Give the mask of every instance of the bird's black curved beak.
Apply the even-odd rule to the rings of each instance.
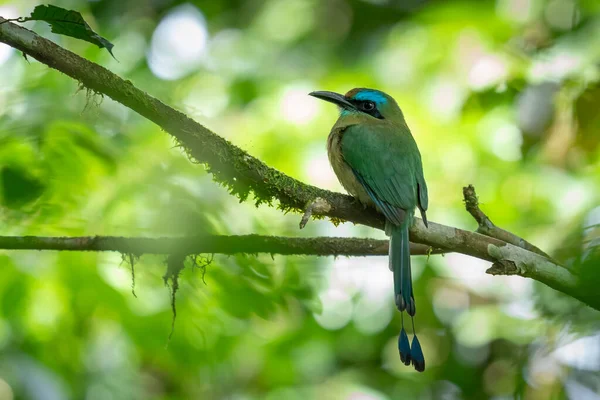
[[[342,95],[334,92],[326,91],[316,91],[309,93],[309,95],[317,98],[323,100],[333,103],[343,108],[348,109],[353,109],[357,108]]]

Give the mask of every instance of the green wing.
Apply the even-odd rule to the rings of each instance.
[[[342,155],[374,202],[381,210],[389,221],[399,226],[404,221],[407,213],[412,215],[417,205],[424,212],[427,208],[428,199],[427,190],[424,179],[420,154],[416,144],[408,128],[404,127],[399,128],[392,125],[382,124],[372,126],[354,125],[347,128],[344,132],[341,145]]]
[[[426,211],[428,208],[428,192],[423,173],[421,161],[419,156],[419,168],[417,172],[418,196],[418,206],[420,210],[423,221],[426,227],[428,223],[426,215]]]

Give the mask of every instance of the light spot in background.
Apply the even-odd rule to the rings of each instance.
[[[303,376],[305,380],[312,381],[319,380],[327,377],[334,368],[336,361],[330,345],[325,342],[312,340],[308,342],[300,347],[296,348],[293,352],[293,359],[299,373]]]
[[[332,190],[343,191],[330,165],[327,154],[325,150],[325,144],[321,142],[321,144],[308,151],[304,159],[305,161],[304,172],[307,181],[316,186],[326,188]]]
[[[497,157],[506,161],[516,161],[520,160],[522,156],[521,151],[521,147],[523,139],[520,131],[515,125],[509,124],[505,124],[492,132],[489,141],[489,145],[490,149]]]
[[[363,2],[368,3],[375,5],[380,6],[388,4],[390,0],[362,0]]]
[[[373,335],[385,329],[392,319],[393,315],[392,296],[383,296],[375,297],[361,296],[356,305],[355,305],[353,321],[355,326],[358,331],[366,335]]]
[[[540,172],[534,183],[534,190],[539,196],[543,196],[551,202],[554,209],[552,213],[556,222],[569,220],[575,216],[583,212],[589,206],[593,204],[595,185],[584,181],[573,181],[572,176],[563,169],[545,166]],[[560,188],[559,192],[556,188]]]
[[[441,264],[436,263],[432,264],[440,273],[449,278],[458,280],[462,284],[466,286],[477,293],[484,294],[498,277],[492,277],[485,274],[485,271],[491,264],[487,261],[455,253],[449,253],[444,256],[445,263]]]
[[[229,92],[227,82],[221,77],[209,74],[199,78],[192,83],[190,87],[185,88],[190,91],[183,100],[186,111],[193,118],[213,118],[223,113],[229,103]]]
[[[508,73],[505,61],[498,56],[494,55],[485,55],[477,60],[469,71],[468,78],[469,86],[475,90],[481,90],[500,83],[506,78]]]
[[[433,311],[440,320],[446,323],[451,323],[457,315],[469,308],[470,302],[469,295],[465,290],[449,286],[448,288],[443,286],[435,289],[433,293]]]
[[[284,1],[278,0],[270,0],[265,6],[253,24],[259,32],[273,41],[286,42],[291,41],[296,39],[313,28],[315,21],[314,3],[309,0],[288,0]]]
[[[263,370],[265,359],[262,346],[257,343],[257,338],[249,335],[242,335],[242,333],[237,333],[240,337],[232,351],[231,360],[233,366],[235,366],[236,373],[235,374],[238,381],[246,382],[256,378]],[[193,328],[198,334],[199,338],[204,344],[200,349],[209,349],[210,347],[206,345],[206,341],[203,339],[204,335],[204,327],[209,324],[201,323],[202,332],[198,326]],[[218,335],[213,335],[216,339]],[[247,329],[247,324],[244,328]],[[216,345],[213,342],[212,346]]]
[[[530,20],[534,15],[534,2],[537,3],[537,1],[533,0],[498,0],[496,8],[498,14],[506,18],[519,22],[525,22]]]
[[[167,80],[174,80],[182,77],[198,68],[206,52],[208,33],[204,16],[195,6],[186,3],[171,10],[161,21],[153,33],[148,58],[149,67],[157,77]]]
[[[456,141],[444,147],[440,160],[444,173],[446,177],[453,177],[464,180],[469,180],[469,176],[473,176],[474,167],[477,163],[475,159],[473,146],[465,142]]]
[[[583,211],[592,200],[595,191],[593,187],[589,187],[585,183],[579,182],[572,182],[571,184],[565,187],[563,186],[558,194],[559,201],[556,204],[559,215],[559,218],[566,220],[574,218]]]
[[[558,50],[553,52],[555,54],[545,54],[533,62],[529,70],[527,79],[532,83],[545,81],[548,80],[561,80],[580,68],[583,63],[583,60],[581,56],[576,54],[571,54],[565,50]]]
[[[86,388],[86,393],[85,400],[100,400],[109,399],[113,398],[113,394],[110,389],[106,384],[104,384],[100,381],[94,381],[89,384]]]
[[[317,322],[326,329],[339,329],[349,323],[353,315],[354,306],[352,300],[353,295],[360,293],[368,299],[379,297],[388,298],[384,293],[392,293],[392,283],[391,274],[387,269],[387,258],[373,257],[360,258],[342,258],[336,259],[326,275],[327,288],[320,295],[323,311],[320,315],[314,315]],[[384,320],[386,311],[381,311]],[[370,303],[376,306],[375,299]],[[359,316],[359,325],[363,322]]]
[[[115,253],[101,254],[97,267],[98,274],[102,280],[115,289],[122,293],[126,294],[127,303],[134,314],[142,316],[152,315],[170,308],[169,299],[164,296],[164,289],[161,285],[155,286],[145,286],[142,288],[138,278],[136,284],[136,292],[143,291],[144,302],[140,302],[138,299],[131,295],[131,271],[128,263],[124,263],[120,255]]]
[[[124,370],[129,370],[137,364],[137,359],[135,350],[121,325],[113,321],[107,320],[94,319],[92,327],[91,337],[87,343],[83,355],[83,362],[88,372],[95,373],[108,373],[121,372]]]
[[[28,356],[16,356],[9,359],[7,363],[14,372],[15,377],[21,384],[20,391],[23,395],[23,398],[31,399],[58,400],[69,398],[67,390],[67,385],[63,378],[57,374],[57,372],[47,367],[38,361]]]
[[[590,228],[600,224],[600,206],[598,206],[591,210],[586,216],[584,220],[584,228]]]
[[[10,57],[14,49],[11,47],[5,44],[1,43],[0,46],[0,68]]]
[[[133,314],[141,316],[146,316],[153,315],[168,309],[171,308],[170,299],[164,297],[164,289],[161,285],[153,286],[143,286],[138,282],[136,282],[136,293],[143,293],[144,301],[138,301],[138,298],[128,294],[125,296],[129,307]],[[128,282],[129,294],[131,291],[131,277],[130,270],[128,279],[123,279],[123,282]],[[130,267],[124,265],[120,268],[126,270]],[[128,290],[126,288],[122,290]]]
[[[360,296],[355,306],[353,319],[357,330],[364,334],[374,334],[383,330],[391,321],[395,308],[393,304],[393,281],[392,274],[389,270],[387,257],[370,257],[367,265],[363,265],[362,269],[357,269],[356,273],[360,275],[361,285],[359,288]]]
[[[584,251],[582,255],[582,260],[587,260],[589,256],[593,255],[596,250],[600,248],[600,206],[597,206],[588,213],[585,217],[583,225],[584,241]]]
[[[355,294],[362,283],[359,276],[361,266],[357,258],[338,258],[334,260],[333,265],[329,270],[326,279],[327,279],[327,283],[330,289],[336,289],[348,293]]]
[[[522,277],[516,276],[508,276],[500,277],[496,276],[492,279],[496,279],[500,278],[501,282],[491,291],[500,298],[507,302],[516,302],[524,307],[524,309],[533,306],[526,303],[532,300],[533,292],[533,285],[534,281],[529,279],[522,279]]]
[[[415,61],[413,55],[407,49],[399,47],[395,47],[384,51],[377,57],[377,62],[373,63],[373,65],[380,81],[386,83],[386,85],[401,85],[409,83],[414,79],[415,71]]]
[[[481,119],[477,127],[480,142],[485,147],[493,154],[499,158],[506,161],[516,161],[522,158],[521,152],[522,136],[518,127],[513,124],[510,120],[510,115],[502,110],[491,112]]]
[[[17,18],[19,15],[18,10],[14,6],[10,6],[6,5],[7,6],[0,6],[0,16],[6,19],[10,19]],[[10,46],[0,42],[0,67],[7,61],[15,50]]]
[[[118,61],[111,57],[107,57],[108,63],[108,67],[110,70],[123,75],[127,74],[134,68],[144,59],[148,44],[144,35],[143,35],[137,30],[133,29],[120,33],[114,41],[115,49],[125,49],[127,50],[122,52],[118,50],[119,61]]]
[[[26,320],[30,331],[38,337],[49,337],[57,331],[60,322],[65,313],[65,300],[63,294],[57,286],[45,281],[40,286],[35,288],[30,295],[29,302],[26,312]]]
[[[456,253],[445,254],[444,260],[447,262],[443,264],[436,263],[431,265],[448,279],[454,279],[474,293],[487,297],[494,296],[507,301],[514,301],[514,299],[520,299],[520,301],[529,301],[532,291],[532,281],[523,279],[516,276],[491,276],[484,272],[491,266],[490,262],[476,258]]]
[[[224,29],[214,34],[209,43],[209,48],[205,65],[213,71],[224,77],[231,76],[245,75],[256,73],[258,68],[263,65],[264,59],[273,53],[268,44],[270,43],[264,43],[252,35],[249,35],[242,31],[234,29]]]
[[[227,228],[232,232],[238,232],[238,234],[248,233],[252,233],[255,226],[255,221],[252,213],[257,209],[251,204],[249,202],[241,203],[231,195],[221,201],[224,203],[222,212],[225,218]]]
[[[314,317],[318,324],[324,328],[330,330],[337,330],[347,325],[352,316],[353,307],[351,298],[349,294],[337,289],[330,289],[323,293],[319,296],[322,304],[322,313],[319,315],[315,314]]]
[[[130,290],[131,286],[131,272],[119,265],[123,262],[119,254],[105,254],[101,261],[98,262],[98,272],[105,282],[114,288],[122,290]]]
[[[281,387],[270,390],[263,398],[265,400],[279,400],[283,399],[288,400],[303,400],[307,398],[312,398],[309,393],[313,393],[309,389],[305,389],[302,387],[298,388],[297,386],[292,389],[291,387]],[[251,400],[254,398],[242,395],[238,395],[240,396],[232,397],[232,400]]]
[[[459,114],[466,96],[466,90],[458,84],[454,78],[448,77],[438,77],[433,80],[431,84],[426,87],[423,93],[425,103],[430,113],[435,117],[445,121],[449,121],[455,119]]]
[[[531,355],[530,355],[528,368],[525,369],[525,379],[528,384],[534,387],[539,385],[540,386],[550,385],[556,382],[566,372],[553,355],[548,353],[545,349],[539,348]]]
[[[8,383],[0,377],[0,400],[12,400],[14,399],[14,395],[12,389]]]
[[[448,380],[440,380],[434,383],[429,389],[429,397],[420,396],[418,400],[461,400],[465,398],[460,387],[456,384]],[[495,400],[501,400],[499,399],[492,399]]]
[[[455,50],[453,51],[454,65],[454,69],[461,79],[467,80],[470,72],[478,61],[490,54],[486,50],[486,38],[482,37],[481,32],[472,28],[465,28],[460,33],[455,44]]]
[[[506,395],[507,396],[515,392],[516,386],[518,381],[517,377],[519,377],[517,369],[518,371],[519,365],[512,360],[506,359],[498,359],[488,364],[483,374],[483,386],[486,393],[498,396]]]
[[[349,392],[341,399],[348,400],[387,400],[388,398],[383,394],[378,392],[371,388],[367,387],[356,387],[352,388],[344,389]]]
[[[317,99],[307,95],[315,85],[309,84],[301,84],[299,85],[291,85],[286,87],[279,102],[280,106],[280,113],[287,122],[294,124],[306,124],[312,121],[317,114],[318,108]]]
[[[489,344],[487,344],[480,346],[469,346],[465,345],[460,342],[455,342],[452,350],[451,351],[454,356],[459,360],[461,364],[472,366],[476,366],[481,364],[485,362],[488,358],[491,350]]]
[[[425,53],[431,40],[432,40],[427,29],[413,23],[402,22],[395,25],[390,31],[385,44],[374,59],[370,63],[378,77],[378,81],[385,82],[386,86],[393,86],[410,85],[415,84],[416,75],[425,73],[419,67],[424,60],[428,58],[429,53]]]
[[[552,0],[547,5],[544,14],[545,18],[549,25],[556,29],[565,30],[571,29],[579,20],[579,14],[575,3],[570,0]]]
[[[491,306],[481,307],[471,309],[465,312],[458,317],[453,327],[457,341],[466,346],[471,347],[477,347],[487,345],[496,335],[495,329],[495,324],[498,317],[497,313],[492,312]]]
[[[553,352],[554,357],[560,362],[566,365],[580,369],[591,371],[600,371],[600,335],[594,335],[580,338],[560,347]]]
[[[578,400],[600,400],[600,394],[596,393],[594,390],[589,387],[585,386],[574,379],[568,379],[564,384],[566,393],[567,393],[569,399]]]
[[[526,320],[531,320],[539,318],[540,316],[535,307],[535,302],[531,299],[526,299],[520,298],[513,301],[506,305],[501,308],[504,313],[512,317],[521,319]]]

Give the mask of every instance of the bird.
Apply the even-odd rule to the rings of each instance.
[[[400,359],[405,365],[412,365],[419,372],[425,371],[425,358],[415,331],[414,319],[416,309],[413,292],[411,272],[409,234],[416,208],[420,210],[423,223],[428,227],[426,213],[428,206],[428,194],[424,176],[420,152],[398,104],[391,96],[379,90],[366,88],[354,88],[344,95],[328,91],[313,91],[308,95],[338,105],[339,117],[330,132],[327,141],[328,158],[335,174],[345,190],[366,207],[376,207],[386,218],[385,230],[389,238],[389,268],[393,273],[395,305],[401,313],[402,325],[398,340]],[[404,325],[404,310],[411,317],[413,338],[410,344]]]

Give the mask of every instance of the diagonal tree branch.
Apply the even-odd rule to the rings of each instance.
[[[321,208],[322,213],[312,211],[312,216],[328,216],[333,222],[348,221],[380,229],[384,228],[384,217],[373,209],[365,209],[348,196],[307,185],[268,166],[191,119],[182,113],[170,107],[104,68],[85,59],[28,30],[0,17],[0,40],[45,64],[79,81],[88,88],[108,96],[157,124],[176,139],[193,160],[206,165],[216,181],[228,187],[231,192],[244,200],[252,192],[259,203],[265,202],[271,204],[275,199],[279,202],[278,207],[285,211],[303,212],[305,208],[319,197],[330,206]],[[515,264],[515,269],[505,272],[532,278],[579,299],[600,310],[600,299],[590,303],[587,294],[578,292],[578,279],[571,271],[541,256],[498,239],[431,222],[427,230],[419,218],[409,232],[412,241],[437,248],[458,252],[494,262],[505,260],[507,265]]]
[[[477,222],[479,226],[478,227],[477,232],[488,236],[496,238],[538,254],[551,260],[550,256],[534,245],[512,233],[496,226],[484,212],[479,207],[479,201],[473,185],[469,185],[463,188],[463,195],[466,209]]]
[[[192,237],[166,237],[152,238],[104,236],[72,237],[50,237],[28,236],[23,237],[5,236],[0,236],[0,249],[11,250],[48,250],[71,251],[117,251],[122,253],[145,254],[198,254],[202,253],[230,255],[244,253],[264,253],[288,255],[345,256],[388,255],[388,241],[373,239],[324,237],[304,238],[251,235],[228,236],[224,235],[201,235]],[[422,244],[411,244],[411,255],[418,255],[441,254],[442,250],[434,249]]]

